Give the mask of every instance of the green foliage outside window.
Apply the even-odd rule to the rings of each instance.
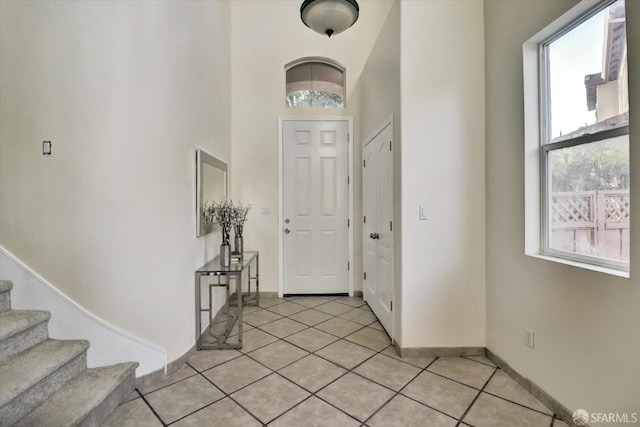
[[[630,181],[629,173],[630,169],[628,143],[625,138],[618,138],[554,150],[549,152],[552,178],[552,192],[608,190],[621,190],[628,189]]]
[[[337,94],[323,91],[305,90],[289,92],[286,97],[287,107],[294,108],[344,108],[343,96]]]

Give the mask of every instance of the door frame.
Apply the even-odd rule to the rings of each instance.
[[[279,268],[278,277],[278,296],[283,298],[284,292],[284,237],[283,233],[284,227],[284,181],[283,177],[284,171],[284,153],[283,148],[284,142],[283,123],[289,121],[340,121],[347,122],[348,126],[348,139],[347,143],[348,159],[347,158],[348,168],[349,185],[348,192],[348,216],[350,223],[348,230],[348,249],[349,263],[350,267],[348,273],[348,295],[353,297],[354,267],[353,253],[354,225],[353,211],[354,187],[353,160],[353,116],[280,116],[278,120],[278,192],[279,196],[278,203],[278,228],[279,260],[278,264]]]
[[[395,139],[394,122],[394,115],[391,114],[363,140],[362,147],[362,156],[364,159],[365,151],[365,147],[370,143],[383,131],[388,127],[391,131],[393,144],[397,147]],[[395,269],[396,267],[396,247],[395,249],[397,227],[395,219],[395,210],[391,208],[391,220],[395,225],[390,233],[392,241],[391,262],[391,294],[394,302],[396,302]],[[393,156],[391,167],[391,174],[392,190],[393,196],[391,202],[393,205],[396,199],[395,190],[395,161],[396,151],[392,150]],[[396,310],[392,310],[391,317],[391,331],[386,331],[391,339],[393,345],[395,341]],[[365,268],[365,246],[367,237],[363,227],[362,238],[363,251],[362,254],[362,263],[363,271]],[[362,175],[362,201],[363,215],[365,207],[365,179],[363,170]],[[366,285],[367,284],[363,283],[363,300]],[[400,305],[396,303],[396,308]]]

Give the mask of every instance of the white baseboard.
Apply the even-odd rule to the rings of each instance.
[[[54,339],[86,339],[91,343],[86,357],[89,368],[131,361],[136,361],[140,364],[136,371],[138,377],[160,369],[166,369],[167,353],[165,349],[119,329],[102,319],[87,311],[3,247],[0,245],[0,279],[12,281],[14,286],[11,292],[12,309],[42,310],[51,312],[49,324],[49,336]]]

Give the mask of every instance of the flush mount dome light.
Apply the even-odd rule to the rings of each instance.
[[[357,21],[359,14],[359,7],[356,0],[304,0],[300,10],[301,18],[304,24],[313,30],[321,34],[331,36],[342,32],[353,25]]]

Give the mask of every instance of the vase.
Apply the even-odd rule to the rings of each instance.
[[[220,247],[220,263],[221,267],[225,268],[230,266],[231,262],[231,247],[229,243],[223,243]]]
[[[235,249],[234,253],[239,255],[242,256],[243,252],[243,237],[240,235],[236,235],[234,240],[235,242]]]

